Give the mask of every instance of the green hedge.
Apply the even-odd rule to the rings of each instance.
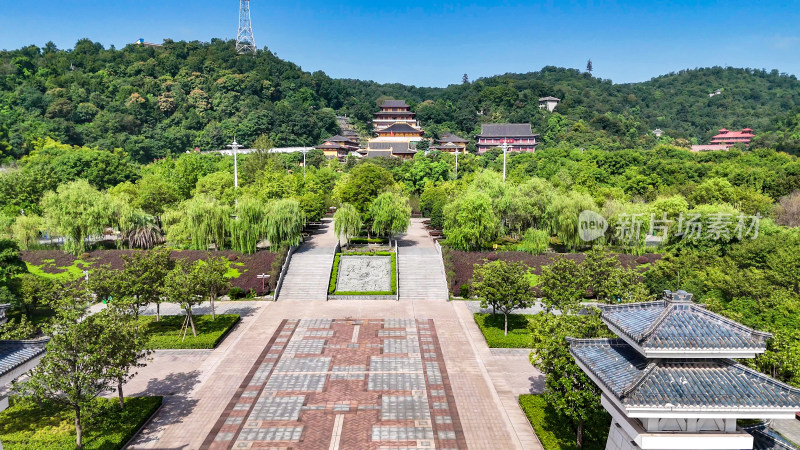
[[[49,405],[39,405],[30,401],[20,400],[14,401],[11,407],[0,413],[0,439],[5,450],[24,449],[66,449],[75,448],[74,414],[72,410]],[[121,449],[158,409],[162,402],[162,396],[154,397],[136,397],[126,398],[124,410],[120,408],[117,399],[97,398],[91,408],[94,412],[83,423],[83,441],[84,449]]]
[[[521,407],[533,427],[536,434],[545,450],[578,450],[576,443],[576,434],[569,425],[568,421],[549,406],[541,395],[520,395],[518,400]],[[610,415],[604,411],[600,411],[596,417],[592,417],[586,423],[582,450],[604,450],[610,423]]]
[[[150,337],[149,342],[150,346],[155,349],[210,349],[215,348],[228,332],[240,319],[239,314],[218,314],[213,321],[211,315],[197,315],[193,316],[198,337],[193,336],[190,327],[186,333],[186,338],[182,342],[182,333],[180,332],[185,316],[161,316],[161,321],[156,321],[154,316],[140,316],[139,321],[147,327],[147,332]]]
[[[390,239],[385,238],[353,238],[349,240],[349,244],[388,244]]]
[[[328,295],[395,295],[397,291],[396,253],[392,252],[379,252],[363,252],[339,253],[335,254],[328,291]],[[375,291],[371,292],[353,291],[341,292],[343,291],[336,291],[336,285],[338,277],[338,271],[341,255],[348,256],[391,256],[391,267],[390,265],[391,276],[390,283],[391,291]]]
[[[528,320],[531,315],[509,314],[508,319],[508,336],[504,335],[504,318],[503,314],[499,313],[495,315],[490,314],[474,313],[474,319],[480,328],[489,347],[494,348],[530,348],[531,344],[530,332],[528,328]]]

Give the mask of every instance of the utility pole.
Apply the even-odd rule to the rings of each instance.
[[[257,49],[254,39],[251,21],[250,8],[250,0],[240,0],[239,15],[239,23],[236,42],[236,52],[239,54],[250,53],[257,54]]]
[[[502,144],[500,147],[503,151],[503,183],[505,183],[506,177],[506,163],[507,157],[506,159],[507,152],[509,148],[508,139],[504,139]]]
[[[235,136],[232,144],[226,145],[232,149],[234,160],[234,181],[235,195],[238,190],[238,165],[237,154],[239,149],[244,147],[236,142]],[[235,199],[235,202],[238,206],[238,195]]]

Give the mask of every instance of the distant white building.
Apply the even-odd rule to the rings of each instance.
[[[658,138],[659,138],[662,136],[663,132],[664,131],[659,128],[656,128],[656,129],[652,131],[654,135]]]
[[[545,97],[539,98],[539,108],[546,108],[549,112],[553,112],[556,107],[561,101],[559,98],[549,96]]]
[[[717,89],[717,90],[713,92],[708,94],[709,99],[710,98],[713,97],[717,95],[721,95],[721,89]]]

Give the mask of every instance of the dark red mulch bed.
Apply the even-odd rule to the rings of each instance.
[[[248,292],[253,288],[257,293],[262,294],[262,281],[257,278],[258,274],[271,272],[272,264],[278,255],[268,251],[259,251],[251,255],[244,255],[240,253],[231,251],[216,251],[176,250],[171,253],[172,259],[186,259],[190,262],[216,256],[221,256],[235,263],[243,263],[243,267],[233,263],[231,267],[236,269],[240,272],[240,276],[231,280],[232,286],[239,287]],[[71,266],[77,258],[71,254],[58,250],[34,250],[20,252],[22,259],[26,262],[36,266],[42,266],[45,260],[54,260],[54,263],[47,264],[42,270],[48,273],[59,273],[64,271],[58,267]],[[141,250],[96,250],[88,252],[89,256],[87,262],[92,262],[92,267],[103,265],[109,265],[113,268],[119,270],[123,267],[124,261],[121,256],[138,252]]]
[[[460,295],[460,285],[469,283],[472,277],[475,263],[483,263],[485,259],[493,260],[498,259],[510,262],[522,262],[533,269],[533,273],[539,275],[543,266],[549,265],[556,256],[562,256],[580,263],[586,258],[584,253],[551,253],[540,255],[532,255],[526,252],[512,251],[497,251],[467,252],[449,249],[444,260],[451,289],[454,295]],[[661,254],[645,254],[640,256],[627,254],[616,254],[622,265],[627,268],[636,267],[642,264],[651,263],[661,259]]]

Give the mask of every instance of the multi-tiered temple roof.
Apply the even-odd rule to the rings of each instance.
[[[764,351],[770,334],[756,331],[707,310],[701,305],[693,304],[691,293],[664,291],[663,300],[654,302],[601,306],[601,318],[620,339],[569,339],[570,351],[579,367],[599,386],[603,393],[601,402],[612,417],[607,448],[629,449],[668,448],[725,449],[752,448],[753,437],[737,428],[737,419],[790,419],[800,408],[800,390],[778,381],[736,362],[733,358],[751,358]]]

